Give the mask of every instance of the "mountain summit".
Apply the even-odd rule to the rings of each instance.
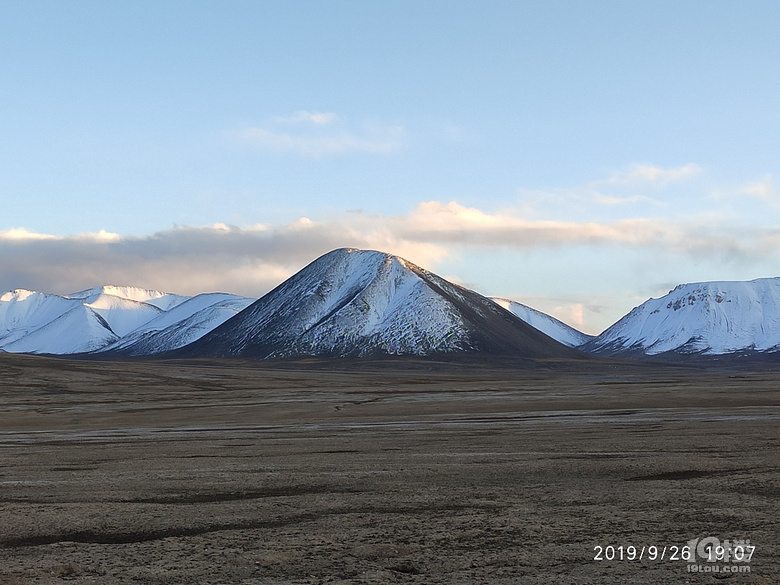
[[[668,352],[713,355],[751,351],[776,351],[780,349],[780,278],[764,278],[745,282],[734,281],[681,284],[661,298],[649,300],[637,307],[593,340],[581,347],[586,350],[606,354],[643,354],[653,355]]]
[[[380,252],[343,248],[323,255],[231,319],[180,351],[184,356],[238,356],[259,359],[276,359],[309,356],[360,357],[379,355],[426,355],[459,352],[481,352],[531,358],[575,356],[579,354],[540,332],[478,293],[453,284],[399,257]]]

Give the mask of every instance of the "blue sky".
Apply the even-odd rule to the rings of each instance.
[[[680,282],[747,279],[780,275],[780,199],[775,180],[780,170],[780,42],[777,38],[780,4],[774,1],[606,2],[238,2],[0,1],[0,286],[64,293],[104,283],[129,284],[187,293],[218,289],[257,297],[317,256],[342,245],[391,251],[485,294],[513,297],[595,334],[649,297],[661,295]]]

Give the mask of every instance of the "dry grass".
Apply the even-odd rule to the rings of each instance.
[[[403,362],[262,364],[239,362],[83,362],[0,355],[0,583],[716,583],[715,575],[689,573],[685,561],[593,561],[595,545],[680,546],[694,538],[747,539],[757,547],[747,575],[728,576],[732,583],[775,583],[780,579],[780,374],[770,370],[717,370],[607,362],[542,362],[520,370],[512,364]]]

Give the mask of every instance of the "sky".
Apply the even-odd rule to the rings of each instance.
[[[408,1],[85,1],[0,0],[0,290],[21,288],[63,294],[102,284],[130,285],[187,294],[220,290],[258,298],[323,253],[344,246],[392,252],[482,294],[515,299],[596,335],[647,298],[661,296],[680,283],[780,276],[780,3],[769,1]]]

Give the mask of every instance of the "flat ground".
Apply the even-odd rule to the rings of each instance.
[[[767,368],[737,371],[629,364],[545,362],[526,370],[489,364],[452,364],[397,362],[269,365],[232,362],[80,362],[0,354],[0,583],[206,583],[508,583],[780,583],[780,373]],[[709,563],[695,554],[692,566],[709,572],[692,573],[679,547],[703,538],[747,542],[754,548],[750,562]],[[712,567],[749,569],[750,573],[712,573]]]

